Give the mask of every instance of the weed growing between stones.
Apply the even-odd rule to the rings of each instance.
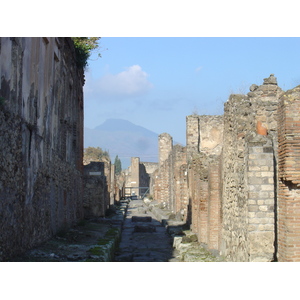
[[[111,261],[115,251],[117,250],[120,237],[120,229],[115,227],[113,227],[108,229],[104,236],[104,237],[98,239],[97,241],[97,245],[89,249],[87,252],[93,256],[85,260],[87,262],[98,262]]]
[[[87,251],[94,255],[100,256],[104,255],[105,252],[102,247],[98,246],[96,246],[92,248]]]

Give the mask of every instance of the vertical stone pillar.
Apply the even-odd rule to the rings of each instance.
[[[163,133],[159,135],[159,169],[160,183],[159,190],[160,192],[158,201],[163,202],[164,202],[168,205],[169,204],[170,188],[170,179],[171,165],[172,157],[171,157],[173,146],[173,140],[171,136],[167,133]]]
[[[111,164],[111,180],[110,178],[111,186],[110,199],[110,203],[108,204],[113,205],[114,205],[115,199],[115,195],[116,197],[115,192],[116,192],[115,189],[116,182],[115,171],[115,165],[113,164]]]
[[[200,142],[200,133],[199,116],[197,115],[191,115],[186,117],[186,136],[187,156],[188,160],[190,160],[193,154],[193,153],[197,153],[199,152]]]
[[[162,165],[163,162],[168,159],[169,156],[172,150],[173,144],[173,140],[171,136],[167,133],[163,133],[159,135],[159,165]]]
[[[139,172],[140,168],[140,158],[138,157],[132,157],[131,160],[131,187],[139,187],[140,181],[139,183],[140,176]],[[138,188],[132,188],[130,193],[138,196],[140,195],[139,190]]]
[[[272,261],[274,258],[275,250],[274,246],[275,236],[275,214],[274,209],[275,205],[274,184],[274,155],[271,140],[263,136],[257,136],[249,142],[249,149],[247,173],[248,191],[248,233],[249,261]]]
[[[111,162],[109,161],[104,163],[104,173],[106,177],[107,184],[105,188],[105,199],[104,201],[105,209],[108,209],[110,204],[111,190],[112,187],[111,182]]]
[[[104,162],[92,162],[89,164],[84,166],[84,177],[83,175],[84,183],[84,189],[83,204],[85,211],[85,217],[101,217],[105,216],[106,209],[107,209],[105,201],[106,197],[105,192],[107,184],[106,177],[104,174]]]

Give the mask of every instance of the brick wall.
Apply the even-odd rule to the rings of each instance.
[[[209,249],[218,249],[219,245],[221,224],[221,172],[220,157],[222,149],[223,139],[223,116],[203,116],[193,115],[187,117],[187,142],[188,160],[189,170],[188,168],[189,183],[188,190],[191,209],[191,229],[198,235],[198,241],[207,245]]]
[[[154,199],[161,203],[173,212],[180,214],[182,218],[186,220],[187,216],[188,197],[187,192],[187,176],[186,153],[186,148],[179,145],[173,146],[173,142],[172,137],[168,134],[164,133],[159,136],[159,161],[158,168],[151,176],[151,191]]]
[[[208,198],[209,199],[208,206],[208,215],[207,219],[208,227],[208,233],[207,244],[209,249],[214,249],[219,250],[220,242],[221,218],[221,161],[220,156],[216,156],[214,160],[210,163],[208,177],[208,189],[209,193]]]
[[[278,158],[278,175],[279,179],[278,202],[278,261],[300,261],[300,174],[300,90],[300,86],[297,87],[285,93],[280,99],[278,129],[278,141],[279,145]]]

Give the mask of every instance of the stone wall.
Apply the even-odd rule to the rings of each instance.
[[[162,206],[167,208],[178,215],[179,218],[186,220],[188,213],[187,177],[186,148],[179,145],[173,146],[173,139],[169,134],[165,133],[159,135],[159,163],[158,168],[151,176],[151,185],[150,190],[153,198],[162,204]]]
[[[82,187],[83,126],[83,93],[82,89],[84,82],[83,71],[76,68],[74,47],[70,38],[6,38],[0,38],[0,76],[1,80],[0,93],[0,130],[1,134],[0,151],[0,224],[1,231],[0,238],[0,261],[15,255],[44,241],[60,230],[69,226],[83,217]]]
[[[160,148],[159,169],[153,173],[153,194],[155,199],[163,203],[175,213],[181,209],[176,190],[180,184],[182,195],[188,195],[188,200],[185,204],[186,210],[186,220],[193,232],[197,234],[199,243],[206,244],[208,249],[217,251],[228,261],[300,261],[300,228],[299,224],[300,208],[300,199],[299,195],[300,177],[299,157],[300,91],[299,87],[285,93],[278,87],[276,79],[272,73],[269,78],[265,78],[262,86],[252,85],[247,95],[231,95],[224,107],[224,116],[203,116],[193,115],[187,117],[187,135],[186,158],[178,158],[171,144],[172,138],[166,134],[160,136]],[[183,174],[179,175],[184,168],[187,181],[173,180],[177,178],[184,179]]]
[[[277,135],[277,114],[278,100],[283,91],[277,85],[276,79],[273,75],[265,79],[262,86],[251,85],[249,95],[231,95],[224,107],[224,127],[223,163],[222,220],[222,243],[220,251],[228,261],[271,261],[274,257],[276,252],[274,247],[275,237],[275,216],[276,198],[275,194],[277,183],[273,181],[277,173],[276,169]]]
[[[106,211],[109,207],[110,203],[110,194],[108,188],[107,176],[105,174],[105,162],[90,162],[90,164],[84,166],[84,193],[83,198],[84,210],[84,214],[85,218],[100,217],[105,216]]]
[[[131,164],[128,169],[125,173],[125,180],[124,184],[125,188],[125,194],[126,196],[135,195],[143,197],[147,191],[149,187],[150,181],[150,175],[147,171],[147,169],[146,165],[153,171],[151,165],[151,163],[146,163],[140,162],[140,158],[138,157],[132,157],[131,160]]]
[[[150,175],[154,173],[158,168],[158,163],[152,162],[141,162],[141,165],[142,163],[145,167],[146,171],[146,173]]]

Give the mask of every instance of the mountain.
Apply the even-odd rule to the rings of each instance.
[[[122,163],[122,168],[125,169],[130,165],[131,157],[140,157],[140,160],[146,162],[158,162],[158,134],[151,131],[143,127],[134,124],[129,121],[120,119],[108,119],[102,124],[93,129],[88,128],[84,128],[84,147],[99,147],[110,152],[109,153],[113,164],[117,154]]]

